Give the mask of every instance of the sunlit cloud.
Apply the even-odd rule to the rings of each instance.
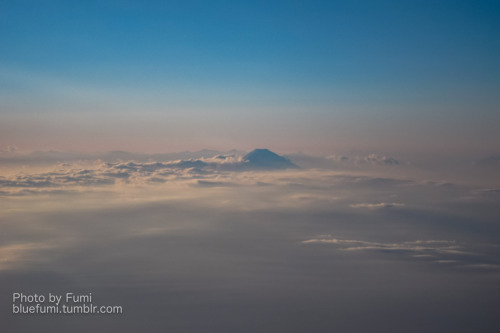
[[[49,249],[55,246],[45,242],[29,242],[27,243],[16,243],[0,247],[0,271],[10,269],[14,269],[17,267],[21,267],[32,264],[32,259],[36,259],[38,255],[41,251]]]
[[[350,207],[355,208],[362,208],[373,209],[388,208],[393,208],[402,207],[406,206],[402,203],[359,203],[357,204],[351,204]]]
[[[317,243],[336,244],[340,245],[342,250],[349,251],[360,251],[364,250],[383,251],[412,252],[446,252],[452,250],[456,250],[460,248],[456,243],[456,241],[442,240],[425,240],[409,241],[398,243],[384,243],[356,240],[337,239],[335,238],[323,237],[303,241],[304,244],[313,243]]]

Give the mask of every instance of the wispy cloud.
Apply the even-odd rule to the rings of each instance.
[[[337,162],[349,164],[362,165],[368,165],[391,166],[396,166],[400,165],[400,162],[394,158],[383,155],[379,155],[374,153],[362,156],[358,155],[356,156],[334,155],[327,156],[326,158],[332,161]]]
[[[416,260],[422,260],[437,264],[450,265],[457,268],[461,268],[491,270],[496,270],[500,265],[497,260],[491,257],[491,245],[485,247],[478,244],[467,244],[452,240],[442,240],[436,239],[407,241],[399,242],[382,242],[336,238],[331,235],[319,235],[318,237],[302,241],[301,244],[320,244],[331,245],[339,251],[352,252],[360,252],[364,251],[377,253],[381,255],[388,254],[392,254],[397,255],[403,258],[412,258]]]
[[[386,243],[357,240],[352,240],[332,238],[327,236],[320,237],[303,241],[301,242],[305,244],[312,243],[338,244],[341,250],[350,251],[360,251],[364,250],[377,251],[387,251],[406,252],[410,253],[413,252],[426,252],[426,254],[446,253],[452,251],[456,253],[460,248],[455,241],[445,240],[425,240],[407,241],[399,243]]]
[[[357,204],[351,204],[350,207],[355,208],[360,208],[375,209],[394,208],[399,207],[403,207],[406,205],[402,203],[359,203]]]

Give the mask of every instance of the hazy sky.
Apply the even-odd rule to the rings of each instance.
[[[151,152],[160,152],[207,148],[224,149],[249,149],[265,146],[282,152],[305,151],[329,153],[349,149],[398,151],[405,150],[492,154],[498,152],[500,139],[497,125],[500,121],[500,4],[496,1],[104,1],[19,1],[0,2],[0,141],[3,146],[14,145],[26,150],[45,150],[102,151],[116,149]]]

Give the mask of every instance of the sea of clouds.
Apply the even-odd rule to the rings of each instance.
[[[489,185],[422,177],[403,161],[377,154],[349,157],[309,158],[308,166],[303,155],[294,159],[301,168],[281,170],[255,170],[244,168],[241,153],[195,156],[183,159],[70,159],[46,162],[42,168],[23,168],[0,177],[0,297],[0,317],[8,332],[30,332],[35,326],[37,332],[69,331],[172,332],[443,332],[494,332],[499,323],[497,314],[500,307],[500,193],[497,182]],[[125,312],[119,316],[16,316],[11,314],[11,293],[16,292],[68,292],[91,292],[101,304],[122,304]]]

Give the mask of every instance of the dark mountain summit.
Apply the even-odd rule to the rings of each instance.
[[[294,164],[290,160],[275,153],[267,149],[256,149],[243,157],[243,161],[245,165],[253,169],[278,169],[295,168],[299,168]]]

